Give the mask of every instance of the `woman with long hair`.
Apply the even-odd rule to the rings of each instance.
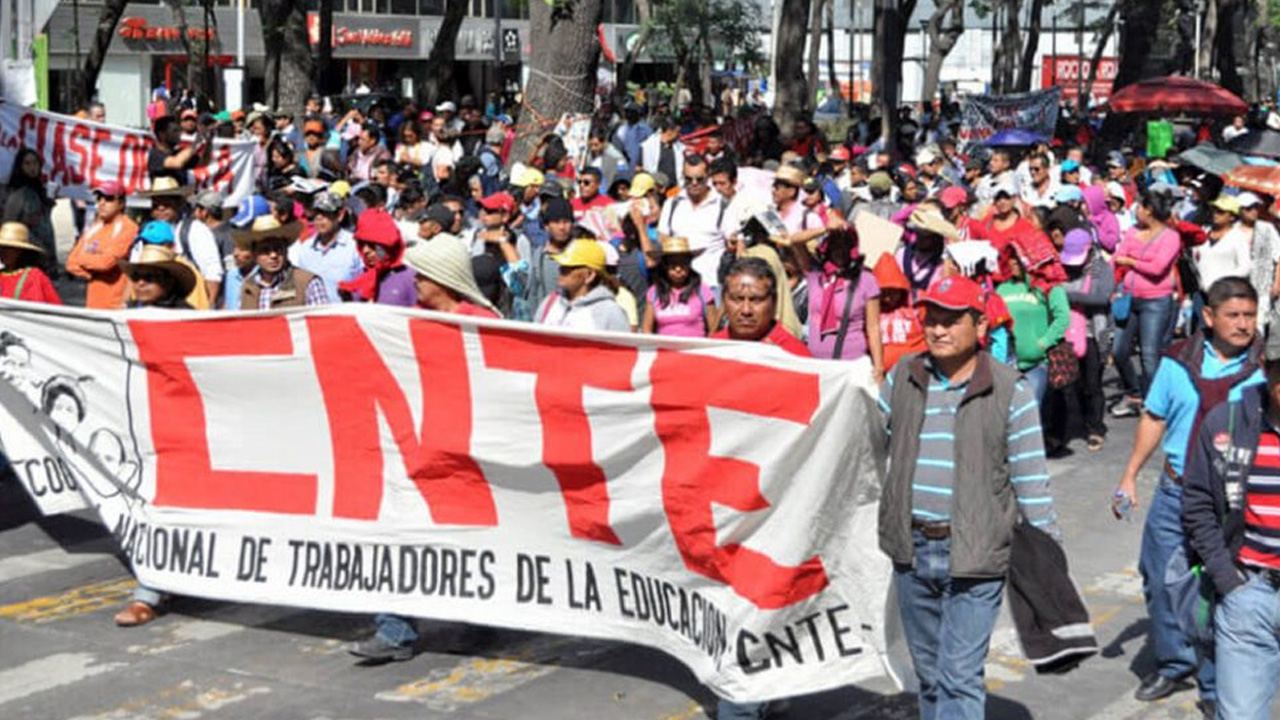
[[[662,251],[653,275],[654,284],[647,291],[642,326],[643,333],[689,337],[705,337],[718,325],[718,312],[713,294],[702,284],[701,277],[691,266],[692,259],[702,250],[691,250],[687,239],[682,237],[668,237],[662,244]]]
[[[42,159],[36,151],[23,147],[16,154],[3,210],[2,220],[20,222],[30,230],[31,240],[44,252],[39,261],[40,268],[53,280],[58,276],[56,242],[52,221],[53,199],[48,196],[42,176]]]

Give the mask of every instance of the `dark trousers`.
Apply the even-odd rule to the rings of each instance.
[[[1075,397],[1080,408],[1086,435],[1106,435],[1106,427],[1104,423],[1105,397],[1103,390],[1103,359],[1095,338],[1088,338],[1086,352],[1080,360],[1080,378],[1066,388],[1049,390],[1042,405],[1041,417],[1045,435],[1046,449],[1054,449],[1065,445],[1069,439],[1068,414],[1068,397]]]

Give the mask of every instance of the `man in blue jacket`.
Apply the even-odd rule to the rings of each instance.
[[[1280,677],[1280,336],[1273,336],[1266,347],[1266,386],[1252,386],[1242,391],[1238,398],[1215,406],[1206,416],[1190,449],[1181,516],[1191,548],[1211,578],[1217,599],[1214,622],[1217,674],[1217,720],[1266,720]]]

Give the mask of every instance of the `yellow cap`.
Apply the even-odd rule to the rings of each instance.
[[[328,191],[344,199],[349,196],[351,189],[350,184],[344,180],[339,180],[329,184]]]
[[[656,186],[656,182],[652,175],[645,173],[637,173],[631,181],[629,194],[631,198],[640,198],[645,196],[650,192],[654,190]]]
[[[545,180],[543,173],[535,168],[524,166],[514,169],[511,179],[511,184],[516,187],[526,188],[526,187],[544,184]]]
[[[600,243],[595,240],[573,240],[566,248],[564,252],[554,256],[554,260],[561,265],[568,267],[585,267],[602,274],[606,268],[606,254]]]
[[[1237,216],[1240,213],[1241,207],[1237,199],[1231,196],[1221,195],[1211,203],[1212,207]]]

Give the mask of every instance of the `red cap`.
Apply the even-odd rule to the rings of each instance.
[[[985,294],[980,285],[973,280],[963,276],[958,275],[943,278],[932,285],[920,302],[931,304],[944,308],[954,310],[973,310],[981,313],[985,311]]]
[[[967,203],[969,199],[967,191],[963,188],[956,186],[949,186],[941,191],[939,195],[939,199],[943,206],[948,210],[953,209],[960,205]]]
[[[180,115],[180,119],[185,119],[189,117],[194,118],[198,118],[198,113],[193,109],[184,109]]]
[[[493,211],[498,210],[504,211],[509,213],[515,210],[516,203],[513,197],[507,192],[498,192],[482,198],[479,203],[482,208]]]
[[[832,150],[830,154],[830,159],[839,161],[848,162],[850,159],[850,154],[848,148],[843,145],[839,145]]]
[[[913,179],[917,178],[917,173],[915,167],[908,163],[904,163],[898,167],[898,172]]]
[[[126,193],[123,187],[119,182],[112,180],[107,180],[98,184],[93,190],[96,195],[108,197],[123,197]]]
[[[401,241],[400,229],[390,214],[381,208],[367,209],[359,216],[354,236],[355,240],[359,242],[367,242],[385,246],[392,246]]]
[[[420,113],[418,118],[420,122],[425,122],[430,121],[434,118],[434,114],[430,110],[425,110]]]

